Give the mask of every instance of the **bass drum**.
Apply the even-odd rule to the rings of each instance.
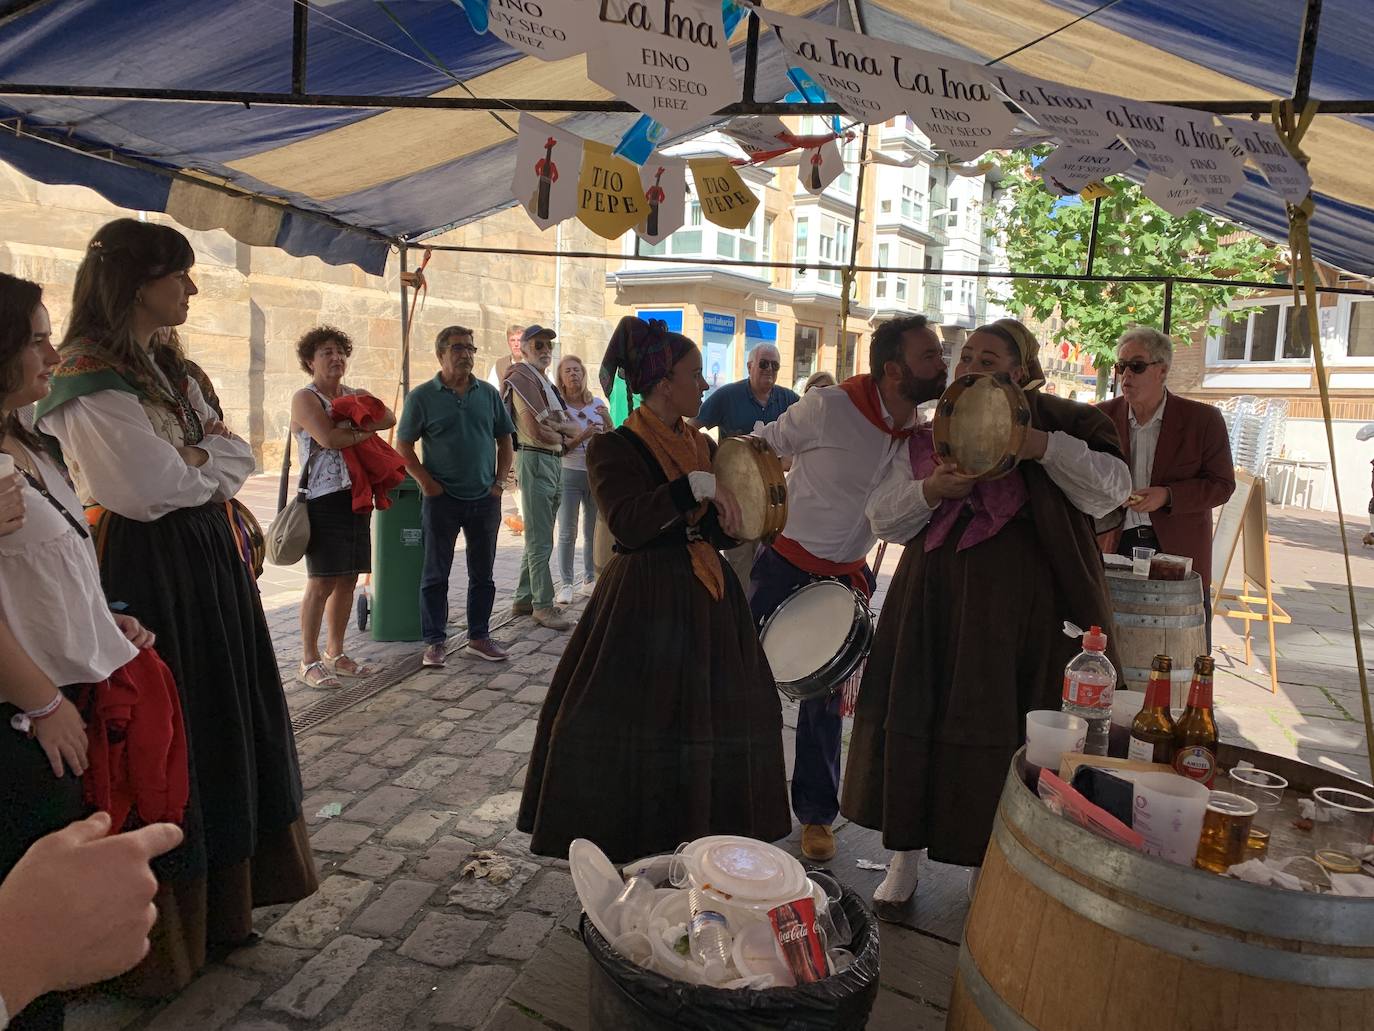
[[[818,580],[802,586],[788,596],[766,620],[760,633],[760,640],[780,693],[793,700],[800,701],[823,697],[839,690],[865,659],[872,644],[874,628],[872,615],[863,597],[840,581]]]

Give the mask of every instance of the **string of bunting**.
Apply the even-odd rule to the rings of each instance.
[[[1058,146],[1038,168],[1048,191],[1070,196],[1142,162],[1145,194],[1174,216],[1201,206],[1223,207],[1246,182],[1246,163],[1257,168],[1288,205],[1301,205],[1311,189],[1311,178],[1273,125],[1129,99],[918,49],[757,6],[752,9],[771,27],[789,58],[791,80],[808,84],[806,99],[833,99],[857,124],[872,125],[902,114],[910,118],[957,169],[975,167],[986,153],[1054,140]],[[645,114],[614,150],[527,115],[521,117],[513,193],[541,229],[573,217],[610,240],[631,229],[654,244],[681,226],[688,168],[706,219],[731,229],[746,226],[758,202],[727,159],[666,157],[656,146],[664,137],[703,126],[714,112],[741,98],[728,43],[746,8],[740,0],[462,0],[473,29],[495,35],[525,53],[550,61],[586,53],[588,77]],[[745,152],[744,164],[796,167],[802,188],[820,194],[845,168],[840,144],[854,138],[851,131],[796,136],[775,116],[734,119],[722,128]]]

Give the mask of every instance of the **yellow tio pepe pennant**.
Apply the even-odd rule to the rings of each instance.
[[[758,198],[750,191],[727,157],[698,158],[689,162],[702,211],[707,219],[722,227],[739,230],[748,225],[759,203]]]
[[[1107,199],[1114,195],[1114,190],[1107,186],[1101,180],[1095,180],[1085,185],[1080,192],[1080,195],[1083,200],[1088,200]]]
[[[591,141],[583,141],[583,156],[578,185],[577,218],[595,234],[609,240],[617,239],[640,223],[646,216],[646,205],[638,168],[625,158],[614,155],[609,145]]]

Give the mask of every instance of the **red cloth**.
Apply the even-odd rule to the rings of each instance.
[[[1235,474],[1227,429],[1221,412],[1211,405],[1167,393],[1149,484],[1169,488],[1173,503],[1150,514],[1150,520],[1163,552],[1193,558],[1193,569],[1200,574],[1205,589],[1210,589],[1212,566],[1212,510],[1225,504],[1235,489]],[[1124,459],[1131,465],[1128,401],[1122,396],[1100,403],[1097,407],[1111,418],[1119,435]],[[1098,538],[1104,552],[1115,553],[1121,531],[1113,531]]]
[[[404,461],[396,450],[376,436],[341,450],[352,482],[352,508],[355,514],[390,508],[389,491],[405,479]],[[379,420],[385,415],[385,406],[380,400],[369,395],[355,394],[337,398],[332,403],[332,411],[335,418],[351,420],[359,428]]]
[[[884,416],[876,384],[871,374],[860,374],[849,378],[839,384],[863,416],[874,426],[898,440],[908,439],[912,435],[913,429],[895,429],[889,424]]]
[[[815,575],[848,579],[853,589],[861,593],[866,599],[871,598],[871,588],[863,572],[867,561],[864,557],[849,563],[838,563],[818,557],[794,540],[780,534],[772,544],[774,550],[791,564],[804,571]]]
[[[177,689],[169,670],[153,649],[144,649],[131,661],[114,672],[106,681],[84,686],[79,705],[87,721],[89,767],[82,779],[85,802],[110,814],[112,831],[119,832],[133,812],[143,824],[163,821],[181,823],[189,796],[187,741]]]

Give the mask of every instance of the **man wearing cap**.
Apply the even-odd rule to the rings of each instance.
[[[514,615],[530,614],[536,623],[560,631],[571,626],[554,606],[554,587],[550,569],[556,511],[561,497],[561,453],[571,434],[564,403],[545,371],[552,361],[555,332],[536,324],[525,328],[521,345],[522,361],[512,364],[506,375],[503,393],[513,415],[517,437],[516,470],[524,522],[524,546],[519,580],[512,609]]]

